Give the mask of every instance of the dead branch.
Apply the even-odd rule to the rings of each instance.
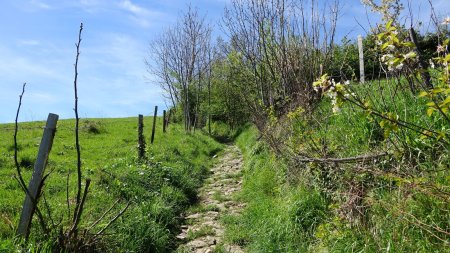
[[[119,202],[119,198],[112,206],[99,217],[100,218],[96,220],[88,229],[89,230],[91,229],[99,223],[118,203]]]
[[[31,198],[31,196],[28,192],[28,190],[22,175],[21,172],[20,166],[18,162],[18,146],[17,142],[18,126],[18,119],[22,102],[22,99],[25,91],[26,83],[24,83],[22,87],[22,91],[20,96],[19,97],[19,102],[16,114],[15,122],[14,137],[14,159],[15,165],[18,175],[18,179],[19,183],[26,194],[28,194]]]
[[[410,213],[403,211],[399,208],[392,207],[392,205],[387,204],[382,201],[378,201],[386,210],[390,209],[396,213],[396,215],[400,217],[407,222],[416,226],[430,234],[432,236],[441,241],[446,245],[450,245],[450,244],[446,239],[439,236],[430,229],[433,229],[437,232],[443,233],[443,234],[448,236],[450,233],[438,227],[426,224],[421,221],[416,217]],[[406,216],[410,216],[413,220],[407,218]]]
[[[78,226],[83,209],[86,199],[88,191],[90,185],[91,179],[87,178],[86,181],[85,189],[84,190],[82,199],[75,215],[75,219],[73,223],[73,225],[70,231],[69,232],[69,237],[70,239],[70,235],[75,233],[76,234]]]
[[[81,182],[82,173],[81,168],[81,155],[79,141],[79,127],[78,104],[77,82],[78,76],[78,63],[80,52],[81,35],[83,28],[83,24],[81,22],[78,37],[78,43],[76,43],[76,58],[74,68],[75,73],[74,76],[74,88],[75,104],[75,108],[74,106],[76,124],[75,129],[76,144],[77,156],[77,173],[78,185],[77,189],[76,204],[73,219],[75,225],[77,218],[77,214],[79,213],[78,209],[80,208],[81,202],[81,193],[82,189]]]
[[[47,215],[49,218],[52,224],[53,229],[55,226],[56,228],[56,225],[53,218],[52,219],[52,215],[50,206],[47,201],[45,194],[43,194],[44,205]]]
[[[294,157],[295,160],[302,163],[307,162],[329,163],[339,163],[360,162],[364,162],[369,161],[383,157],[388,155],[389,154],[385,152],[385,153],[376,154],[359,156],[342,158],[312,158],[308,157],[306,158]]]
[[[123,213],[127,210],[131,203],[132,202],[128,202],[124,209],[115,216],[106,226],[93,236],[95,237],[93,238],[100,236],[98,235],[102,235],[107,228],[116,221],[119,217],[123,215]]]

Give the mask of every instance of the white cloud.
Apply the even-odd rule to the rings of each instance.
[[[31,5],[37,8],[42,9],[51,9],[51,6],[48,4],[42,1],[36,0],[32,0],[28,3]]]
[[[60,69],[57,68],[61,66],[61,63],[54,64],[54,62],[49,60],[36,58],[32,57],[23,56],[15,52],[8,52],[4,50],[0,50],[2,52],[2,60],[0,63],[0,75],[4,78],[16,78],[20,76],[26,81],[32,81],[36,79],[44,79],[56,81],[66,81],[67,77],[62,74]]]
[[[118,5],[120,9],[128,13],[129,13],[129,17],[131,21],[132,21],[137,25],[141,27],[148,28],[157,23],[161,23],[166,21],[168,14],[160,12],[140,6],[134,3],[130,0],[122,0]]]
[[[133,13],[135,15],[147,15],[149,11],[146,9],[135,4],[134,4],[129,0],[124,0],[120,3],[120,7],[121,7],[126,10]]]
[[[111,8],[111,1],[105,0],[78,0],[75,4],[74,6],[72,2],[72,7],[80,8],[84,11],[88,13],[95,13],[102,12],[106,10],[110,10]]]
[[[33,103],[39,103],[54,104],[62,100],[53,94],[48,93],[48,92],[39,91],[37,92],[33,92],[33,93],[29,95],[28,102]]]
[[[28,39],[20,39],[22,40],[18,40],[18,44],[20,45],[27,46],[35,46],[40,45],[40,42],[38,40]]]
[[[49,10],[53,9],[53,6],[41,0],[30,0],[19,3],[20,9],[21,9],[26,12],[31,12],[31,13],[40,11],[45,10]]]

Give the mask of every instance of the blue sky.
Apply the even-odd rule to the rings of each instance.
[[[28,82],[20,116],[20,121],[44,120],[49,112],[59,114],[61,118],[73,118],[73,67],[75,55],[75,44],[80,23],[84,22],[79,65],[79,113],[82,118],[135,116],[139,114],[150,115],[155,105],[165,108],[162,92],[147,72],[144,61],[148,51],[148,43],[166,27],[175,23],[178,14],[190,3],[198,8],[217,29],[216,34],[221,33],[217,23],[228,0],[197,0],[193,1],[169,0],[2,0],[0,7],[0,123],[13,122],[22,83]],[[365,25],[367,24],[366,11],[359,0],[340,0],[343,4],[341,17],[338,26],[338,38],[349,33],[351,38],[360,33],[365,34],[355,20]],[[428,20],[429,10],[426,0],[414,1],[414,9],[418,18]],[[449,15],[450,0],[434,0],[436,10],[443,16]],[[370,20],[376,22],[376,17],[369,12]]]

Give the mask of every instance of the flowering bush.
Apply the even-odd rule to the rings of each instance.
[[[448,143],[450,130],[445,124],[439,129],[432,129],[416,125],[415,122],[407,122],[401,119],[400,116],[393,112],[377,111],[371,106],[369,102],[353,93],[349,87],[349,81],[341,82],[338,83],[326,74],[313,83],[314,91],[324,93],[331,98],[332,108],[334,114],[340,112],[342,105],[347,101],[357,106],[366,111],[368,117],[377,116],[381,118],[379,124],[385,133],[386,138],[393,132],[397,132],[400,126],[422,134],[422,138],[430,137]],[[402,37],[398,27],[394,26],[392,21],[389,21],[381,32],[377,34],[376,48],[381,54],[380,60],[383,65],[387,67],[387,72],[396,72],[398,78],[403,76],[407,78],[414,76],[416,81],[423,82],[422,74],[429,71],[420,67],[416,45],[407,39]],[[446,39],[442,43],[438,45],[436,51],[439,56],[430,60],[430,65],[434,70],[435,75],[431,87],[421,91],[417,98],[423,97],[428,99],[426,114],[431,117],[435,113],[439,114],[442,119],[448,123],[450,122],[450,84],[449,71],[450,55],[448,52],[448,47],[450,40]],[[450,18],[446,18],[442,24],[448,25],[450,22]],[[425,87],[423,84],[418,86]]]
[[[428,116],[432,116],[436,112],[441,114],[446,120],[450,122],[449,118],[450,114],[450,85],[449,72],[450,54],[448,53],[448,49],[449,39],[446,39],[443,43],[437,46],[437,52],[439,56],[430,61],[430,65],[433,69],[437,70],[437,76],[435,86],[433,89],[426,91],[422,91],[418,97],[426,97],[430,102],[426,104],[428,105],[427,114]],[[444,23],[450,22],[447,19]]]

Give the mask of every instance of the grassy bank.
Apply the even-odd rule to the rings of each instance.
[[[248,252],[306,252],[310,243],[314,240],[313,236],[318,225],[323,222],[327,214],[327,204],[325,200],[317,191],[298,185],[292,186],[286,183],[286,175],[287,163],[281,159],[277,159],[274,155],[262,141],[257,141],[258,133],[256,128],[252,127],[245,130],[237,139],[237,144],[242,150],[244,157],[244,176],[243,189],[238,198],[248,204],[242,215],[225,217],[224,222],[227,228],[226,236],[229,241],[245,247]]]
[[[226,236],[228,241],[241,245],[249,252],[448,252],[450,217],[448,202],[448,164],[442,154],[433,163],[424,153],[417,168],[395,156],[381,163],[372,162],[364,164],[333,164],[329,166],[317,163],[297,163],[287,153],[275,155],[263,139],[257,140],[259,133],[256,128],[251,127],[245,130],[237,139],[237,144],[242,150],[245,157],[243,191],[238,197],[248,205],[240,216],[227,216],[222,220],[226,225]],[[388,143],[383,140],[383,134],[373,140],[377,125],[361,116],[351,108],[345,108],[343,114],[322,116],[332,122],[334,129],[329,126],[327,131],[323,128],[318,129],[316,125],[304,125],[298,120],[282,127],[298,133],[285,141],[294,141],[299,149],[305,151],[311,143],[299,141],[304,130],[319,143],[335,143],[327,150],[335,157],[359,154],[385,148]],[[328,107],[326,100],[322,106]],[[409,170],[409,175],[402,172]]]
[[[112,236],[105,236],[97,246],[97,250],[104,252],[167,252],[175,246],[174,238],[180,223],[180,214],[195,201],[198,188],[207,174],[209,166],[214,162],[211,157],[221,150],[222,146],[212,139],[199,132],[187,135],[180,125],[170,125],[167,133],[163,134],[161,127],[157,128],[154,145],[147,144],[146,161],[137,161],[137,118],[124,118],[122,119],[90,119],[81,121],[80,141],[83,169],[83,177],[92,179],[91,185],[82,219],[82,227],[87,227],[92,223],[118,199],[119,203],[112,212],[88,233],[95,233],[102,229],[128,201],[132,204],[121,218],[114,223],[106,232]],[[74,203],[76,186],[76,156],[74,130],[75,120],[60,120],[46,172],[51,172],[43,190],[45,198],[51,208],[53,221],[48,223],[57,223],[61,220],[68,220],[69,212],[66,205],[66,181],[69,174],[69,203]],[[13,161],[13,138],[14,128],[12,124],[2,124],[0,128],[0,192],[2,198],[0,205],[0,251],[12,251],[16,246],[18,241],[14,237],[24,196],[13,176],[16,174]],[[31,176],[32,168],[45,122],[20,123],[18,136],[19,150],[19,160],[27,183]],[[38,222],[34,219],[30,242],[34,242],[34,248],[51,247],[55,238],[43,238],[38,229]],[[152,118],[146,116],[144,120],[146,140],[149,144]],[[163,122],[158,118],[158,127]],[[41,209],[46,210],[41,202]]]

